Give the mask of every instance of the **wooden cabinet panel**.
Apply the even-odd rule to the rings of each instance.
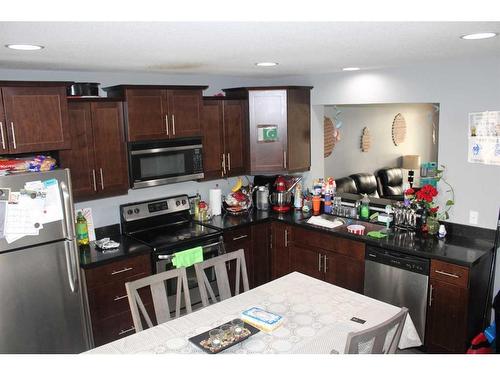
[[[10,153],[22,153],[66,149],[70,147],[66,94],[65,87],[2,87],[2,93],[5,112],[5,120],[8,134]]]
[[[342,254],[348,257],[354,258],[364,262],[365,254],[365,243],[344,238],[338,237],[332,237],[333,241],[331,241],[333,245],[333,250],[335,253]]]
[[[134,141],[160,139],[169,139],[168,121],[171,119],[167,119],[167,106],[166,91],[159,89],[126,89],[127,120],[127,141]]]
[[[253,287],[259,286],[270,281],[270,256],[269,252],[270,228],[270,223],[262,223],[260,224],[256,224],[251,227],[252,247],[252,257],[253,279]]]
[[[250,149],[250,163],[251,173],[264,172],[273,172],[282,171],[286,169],[284,156],[286,151],[287,133],[287,113],[286,109],[287,101],[287,94],[286,90],[266,90],[262,91],[250,91],[248,95],[249,105],[249,127]],[[274,127],[277,133],[277,141],[264,141],[260,135],[265,128]]]
[[[335,241],[338,239],[332,235],[309,229],[297,227],[295,227],[293,231],[293,235],[292,237],[294,244],[297,244],[303,247],[312,247],[319,248],[327,250],[333,250],[335,247]]]
[[[224,100],[223,105],[224,141],[227,167],[227,176],[238,176],[245,173],[246,143],[246,134],[245,127],[246,123],[244,117],[242,100]]]
[[[0,89],[0,154],[8,154],[9,152],[9,141],[7,137],[6,123],[4,111],[2,95],[2,91]]]
[[[92,129],[90,103],[88,102],[70,102],[68,106],[71,140],[71,149],[61,151],[59,156],[61,165],[70,169],[71,175],[73,196],[77,199],[83,197],[90,197],[97,192],[97,182],[95,178],[94,138]]]
[[[346,289],[362,294],[364,289],[364,260],[359,260],[346,256],[329,252],[324,255],[323,262],[326,262],[325,273],[325,281]]]
[[[186,137],[201,136],[201,123],[200,118],[202,98],[202,90],[173,90],[167,90],[168,104],[168,113],[171,117],[171,132],[170,136],[175,138]]]
[[[92,123],[94,132],[95,162],[98,183],[100,191],[103,195],[126,193],[129,187],[128,176],[127,161],[123,131],[123,110],[122,103],[118,102],[91,102]]]
[[[249,227],[242,228],[231,230],[224,233],[224,241],[226,252],[232,252],[243,248],[245,255],[245,260],[250,288],[253,288],[253,277],[252,254],[252,247],[251,228]],[[228,277],[232,294],[234,295],[236,280],[236,259],[227,263]],[[240,281],[240,294],[243,290],[243,285]]]
[[[292,272],[296,271],[318,279],[323,279],[322,259],[322,255],[320,251],[316,249],[312,248],[305,248],[295,244],[292,244],[290,252],[290,268]]]
[[[431,278],[430,285],[431,289],[429,297],[429,305],[427,315],[426,337],[425,339],[428,350],[435,353],[464,353],[466,349],[466,329],[468,296],[467,289],[436,279]]]
[[[445,282],[465,288],[467,288],[468,284],[468,278],[469,272],[468,268],[437,260],[433,260],[431,263],[431,267],[430,276],[431,278]]]
[[[290,226],[277,222],[271,222],[271,279],[275,279],[285,275],[291,272],[290,267],[290,245],[289,240],[292,234]]]
[[[287,170],[290,172],[305,171],[310,169],[311,160],[310,158],[311,150],[310,127],[310,89],[287,89],[287,117],[288,121],[287,134]]]
[[[224,176],[224,172],[222,168],[222,156],[225,152],[224,148],[223,125],[223,119],[222,106],[220,100],[204,100],[203,103],[202,117],[203,137],[203,167],[205,179],[210,179],[219,178]]]

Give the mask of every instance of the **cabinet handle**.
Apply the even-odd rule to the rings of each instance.
[[[117,271],[114,271],[110,274],[113,275],[114,275],[129,271],[133,269],[133,268],[126,267],[122,269]]]
[[[231,169],[231,164],[230,153],[228,153],[227,156],[228,168],[229,173]]]
[[[173,135],[177,134],[176,133],[175,128],[175,117],[173,113],[172,115],[172,121]]]
[[[167,135],[169,135],[169,128],[168,115],[165,115],[166,131]]]
[[[320,253],[318,253],[318,271],[321,272],[321,261],[322,257]]]
[[[246,238],[249,236],[247,235],[239,235],[241,236],[233,237],[233,241],[236,241],[241,239]]]
[[[1,121],[0,124],[0,128],[1,136],[2,148],[5,150],[6,149],[5,144],[4,131],[3,127],[3,123]]]
[[[288,247],[288,231],[289,230],[285,229],[284,234],[284,246],[287,247]]]
[[[9,123],[11,124],[11,129],[13,137],[13,146],[15,150],[17,147],[16,138],[15,133],[14,124],[13,122]]]
[[[284,170],[285,169],[287,168],[286,157],[287,155],[285,150],[283,153],[284,157],[283,162],[284,166]]]
[[[433,292],[433,286],[434,285],[430,284],[429,302],[428,306],[430,307],[432,306]]]
[[[94,192],[95,191],[97,191],[96,177],[95,170],[96,169],[92,169],[93,183]]]
[[[114,299],[114,301],[118,301],[124,299],[128,297],[127,295],[124,295],[120,296],[116,296]]]
[[[441,274],[447,276],[455,278],[459,278],[461,276],[454,274],[438,270],[435,270],[435,273]]]
[[[326,255],[324,255],[324,273],[327,273],[327,259],[328,259]]]
[[[133,331],[135,331],[135,327],[133,326],[130,328],[125,330],[121,330],[118,334],[119,336],[127,333]]]
[[[224,176],[226,173],[226,166],[225,157],[225,153],[223,153],[222,156],[222,175]]]
[[[102,168],[98,168],[100,169],[101,185],[101,189],[104,190],[104,187],[103,174]]]

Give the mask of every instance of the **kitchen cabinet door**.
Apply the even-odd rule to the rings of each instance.
[[[276,172],[286,170],[287,117],[287,94],[286,90],[261,90],[257,91],[250,91],[248,95],[249,107],[249,127],[250,149],[250,166],[252,174],[264,172]]]
[[[251,250],[252,258],[253,280],[253,287],[257,287],[270,281],[270,256],[269,252],[270,230],[270,223],[259,223],[261,224],[256,224],[251,227],[252,247],[252,252]]]
[[[202,118],[203,136],[203,163],[204,179],[206,180],[224,177],[224,170],[222,166],[222,160],[224,152],[223,137],[223,117],[221,100],[209,100],[205,99],[203,102]]]
[[[425,339],[425,344],[428,350],[433,353],[465,353],[467,342],[466,336],[468,296],[467,289],[435,279],[431,278],[430,285],[429,300],[427,316],[427,325]]]
[[[71,175],[73,196],[76,200],[87,197],[89,198],[97,193],[97,185],[94,154],[94,145],[91,118],[91,106],[89,102],[69,102],[68,109],[71,134],[71,150],[64,150],[60,152],[60,162],[62,166],[70,169]]]
[[[311,248],[306,248],[299,246],[295,244],[292,244],[290,252],[290,268],[292,272],[295,271],[299,272],[318,279],[323,280],[324,276],[323,270],[322,259],[323,256],[321,252],[315,249]]]
[[[9,142],[10,153],[24,153],[66,149],[71,147],[68,123],[68,117],[65,86],[57,87],[2,87],[2,92],[5,114],[5,119]]]
[[[168,112],[171,122],[170,126],[171,128],[170,138],[194,137],[202,135],[201,121],[202,90],[174,89],[167,90],[168,106]]]
[[[109,195],[126,194],[129,186],[128,177],[127,161],[123,131],[123,110],[121,102],[94,102],[91,104],[92,114],[92,124],[94,133],[95,161],[98,188],[101,195]]]
[[[126,89],[127,121],[127,141],[134,141],[164,139],[168,139],[171,131],[169,129],[169,119],[167,113],[167,105],[166,90],[160,89]]]
[[[8,154],[9,152],[9,142],[7,137],[6,124],[4,110],[3,106],[2,93],[0,89],[0,154]]]
[[[364,289],[364,260],[355,259],[344,255],[326,252],[323,260],[324,264],[325,277],[325,281],[333,284],[362,294]]]
[[[245,260],[249,285],[252,289],[253,281],[252,254],[252,240],[250,227],[241,228],[227,231],[223,234],[226,252],[231,252],[243,249],[245,254]],[[231,291],[231,294],[234,295],[236,280],[236,260],[233,260],[227,263],[227,268]],[[239,290],[241,294],[243,291],[243,286],[242,279],[240,279],[240,285]]]
[[[291,237],[291,228],[284,224],[273,221],[271,224],[271,279],[275,279],[290,273],[290,245],[289,240]]]
[[[224,139],[227,169],[227,176],[239,176],[245,173],[246,162],[245,158],[246,154],[246,123],[244,115],[244,102],[239,100],[225,100],[223,103]]]
[[[287,146],[286,159],[287,171],[292,172],[305,171],[310,169],[311,140],[310,137],[310,89],[288,89],[287,92],[287,125]]]

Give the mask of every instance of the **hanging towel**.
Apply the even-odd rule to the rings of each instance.
[[[172,260],[172,264],[177,268],[185,267],[189,267],[195,263],[202,262],[203,260],[203,248],[200,246],[194,248],[178,252],[174,256]]]

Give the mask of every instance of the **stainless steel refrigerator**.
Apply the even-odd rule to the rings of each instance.
[[[35,173],[25,173],[0,177],[0,353],[78,353],[89,349],[90,334],[80,275],[78,246],[75,239],[74,220],[74,210],[69,169],[60,169],[55,171]],[[26,235],[20,238],[14,236],[6,237],[7,229],[11,231],[12,226],[21,225],[25,217],[20,217],[17,223],[12,219],[14,210],[9,211],[12,201],[21,190],[25,195],[30,193],[25,187],[39,182],[51,184],[52,195],[47,194],[47,199],[51,198],[53,221],[41,224],[37,235]],[[35,199],[35,194],[31,193],[31,198]],[[59,213],[56,207],[59,202]]]

